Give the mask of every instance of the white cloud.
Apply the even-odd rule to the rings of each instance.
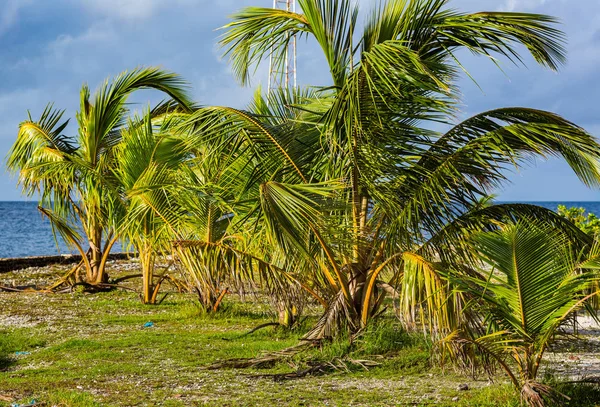
[[[73,76],[89,77],[99,70],[104,70],[102,59],[109,54],[114,57],[120,55],[121,49],[119,46],[120,37],[111,22],[106,20],[95,23],[82,33],[78,34],[61,34],[46,46],[45,53],[41,55],[40,63],[47,69],[55,69],[64,73],[68,73]]]
[[[62,53],[68,49],[80,46],[90,45],[94,43],[116,41],[118,37],[112,27],[108,22],[104,21],[93,25],[90,27],[83,33],[79,35],[73,36],[69,34],[62,34],[48,45],[48,49],[56,53]]]
[[[168,2],[157,0],[85,0],[81,3],[93,12],[96,12],[108,16],[128,20],[143,20],[152,16],[160,8],[161,4],[166,5]]]

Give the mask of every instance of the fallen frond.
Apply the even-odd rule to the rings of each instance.
[[[282,360],[288,359],[304,351],[317,346],[317,342],[303,342],[299,344],[279,351],[270,353],[254,358],[235,358],[216,362],[203,368],[207,370],[214,370],[226,368],[249,368],[253,367],[258,368],[262,368],[272,366]]]
[[[341,372],[350,373],[352,367],[358,367],[364,370],[369,370],[369,368],[379,366],[381,363],[369,360],[356,360],[348,358],[341,358],[337,357],[330,361],[317,363],[316,363],[306,368],[297,370],[293,372],[287,373],[268,374],[260,375],[253,375],[253,377],[270,378],[277,382],[296,379],[311,376],[318,376],[336,372]]]

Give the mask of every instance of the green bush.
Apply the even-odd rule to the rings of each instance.
[[[572,207],[568,208],[564,205],[558,205],[558,214],[570,221],[586,233],[594,236],[600,234],[600,219],[594,213],[587,213],[584,207]]]

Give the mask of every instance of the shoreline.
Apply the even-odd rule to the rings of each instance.
[[[73,264],[79,262],[82,257],[78,254],[64,254],[62,255],[40,256],[19,257],[11,258],[0,258],[0,274],[32,267],[44,267],[55,264]],[[110,253],[108,259],[111,260],[127,260],[136,256],[132,253],[120,252],[122,253]]]

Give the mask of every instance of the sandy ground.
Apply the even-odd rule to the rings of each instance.
[[[600,327],[592,317],[579,315],[577,318],[577,329],[574,334],[573,323],[566,325],[563,329],[567,334],[566,339],[559,340],[556,344],[551,347],[545,356],[546,363],[544,367],[545,371],[553,373],[575,380],[598,380],[600,383]]]

